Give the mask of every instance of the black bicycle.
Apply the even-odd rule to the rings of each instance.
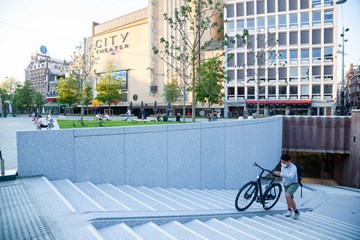
[[[238,211],[243,211],[250,207],[255,200],[262,205],[265,210],[270,210],[278,201],[281,195],[282,187],[280,184],[275,182],[275,177],[278,176],[273,175],[271,170],[264,169],[255,162],[253,166],[258,167],[261,171],[256,181],[251,181],[245,184],[239,191],[236,197],[235,206]],[[263,188],[262,181],[266,181],[267,183],[264,187],[264,191]],[[267,172],[267,176],[263,176],[265,172]]]

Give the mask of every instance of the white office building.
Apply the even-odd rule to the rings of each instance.
[[[245,111],[250,113],[256,111],[257,95],[260,101],[260,113],[281,114],[324,115],[333,115],[336,111],[337,82],[336,75],[336,63],[335,58],[337,49],[336,8],[333,0],[234,0],[226,1],[227,7],[225,11],[225,32],[236,40],[236,44],[228,46],[227,55],[232,54],[232,58],[225,63],[229,80],[225,87],[226,101],[225,107],[231,115],[241,115]],[[241,43],[241,39],[237,38],[237,34],[242,34],[245,27],[249,33],[246,44]],[[260,52],[265,54],[263,58],[256,57]]]

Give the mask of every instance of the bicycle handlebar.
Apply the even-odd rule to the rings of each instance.
[[[259,168],[264,171],[266,171],[277,177],[281,177],[272,173],[274,172],[271,170],[265,169],[255,162],[254,163],[253,167],[254,166],[255,166]]]

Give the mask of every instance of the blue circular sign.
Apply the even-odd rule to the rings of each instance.
[[[46,54],[47,53],[47,49],[43,44],[40,48],[40,52],[43,54]]]

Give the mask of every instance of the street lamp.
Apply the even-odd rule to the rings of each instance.
[[[344,48],[345,50],[344,43],[348,40],[345,40],[345,32],[349,32],[349,28],[344,29],[344,25],[342,20],[342,32],[340,36],[342,37],[342,53],[341,51],[342,57],[342,62],[341,69],[342,67],[341,89],[340,94],[341,98],[340,107],[340,114],[341,116],[345,115],[344,109],[345,111],[344,96],[344,87],[345,75],[344,70],[345,72],[344,59],[344,54],[345,56]],[[336,4],[340,5],[345,3],[348,0],[340,0],[336,1]],[[343,12],[342,14],[342,19],[343,17]]]

